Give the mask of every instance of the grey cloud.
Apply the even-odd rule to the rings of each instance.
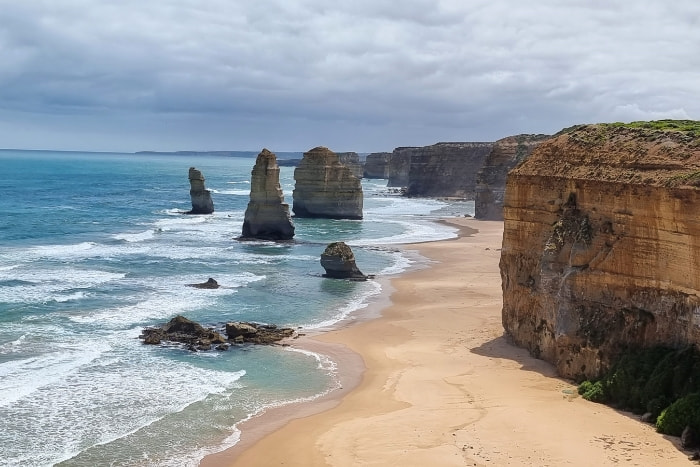
[[[229,148],[242,144],[254,148],[273,138],[287,149],[302,149],[325,137],[356,150],[390,149],[398,145],[429,144],[438,140],[492,139],[520,132],[550,132],[580,122],[673,117],[697,118],[700,106],[695,98],[700,90],[698,54],[700,5],[691,0],[670,3],[586,0],[524,2],[501,0],[410,0],[400,2],[360,0],[335,4],[320,0],[225,1],[163,0],[82,1],[78,0],[20,2],[0,0],[0,111],[6,129],[20,124],[57,142],[57,120],[64,132],[79,137],[81,129],[90,128],[93,145],[102,137],[104,150],[113,142],[133,141],[132,146],[113,149],[142,149],[133,145],[184,144],[192,147]],[[27,138],[16,137],[17,145],[26,145]]]

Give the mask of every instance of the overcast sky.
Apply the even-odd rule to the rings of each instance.
[[[73,150],[243,150],[304,151],[321,144],[337,151],[389,151],[398,146],[426,145],[441,141],[489,141],[519,133],[552,133],[577,123],[668,118],[700,119],[700,2],[696,0],[653,1],[643,0],[349,0],[342,2],[321,0],[0,0],[0,147]]]

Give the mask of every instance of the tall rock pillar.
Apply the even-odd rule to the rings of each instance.
[[[192,210],[187,212],[190,214],[210,214],[214,212],[214,206],[210,191],[205,188],[205,179],[201,172],[193,167],[189,167],[190,194],[192,205]]]
[[[264,148],[257,157],[255,165],[252,171],[250,200],[246,210],[242,232],[242,238],[255,238],[269,240],[287,240],[293,238],[295,229],[290,216],[288,204],[284,203],[284,199],[279,180],[280,169],[277,163],[276,155]]]

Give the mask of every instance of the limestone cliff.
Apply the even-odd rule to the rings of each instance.
[[[420,148],[411,152],[408,173],[408,180],[406,194],[412,196],[454,197],[466,199],[474,199],[476,184],[476,176],[486,157],[493,147],[493,143],[481,142],[466,142],[464,143],[440,143]]]
[[[340,152],[336,153],[339,159],[340,163],[348,167],[353,175],[361,179],[363,176],[363,165],[360,160],[359,155],[355,152]]]
[[[295,229],[290,216],[288,204],[284,203],[284,199],[279,180],[280,169],[277,163],[275,154],[264,148],[257,158],[251,176],[251,185],[250,200],[246,210],[242,231],[242,238],[254,238],[270,240],[287,240],[293,238]]]
[[[411,158],[412,155],[421,149],[420,147],[399,147],[394,149],[389,159],[388,170],[388,180],[387,187],[407,187],[409,182],[409,174]]]
[[[378,153],[374,153],[368,154],[364,166],[364,178],[373,179],[389,179],[389,166],[391,153],[387,152],[380,152]]]
[[[598,376],[624,349],[657,345],[678,346],[700,342],[700,122],[636,122],[632,124],[588,125],[568,129],[537,147],[526,161],[508,174],[504,206],[504,239],[500,265],[503,290],[503,325],[508,336],[535,355],[553,363],[561,375],[574,378]]]
[[[507,172],[528,157],[533,150],[543,141],[552,136],[540,134],[536,135],[522,134],[504,138],[495,142],[477,175],[477,183],[475,193],[475,218],[489,220],[503,220],[503,202]]]
[[[305,153],[301,162],[294,172],[295,186],[293,193],[293,210],[296,217],[304,217],[362,219],[363,193],[360,179],[352,174],[351,170],[340,162],[337,155],[326,147],[317,147]]]
[[[190,167],[188,176],[190,183],[190,192],[192,208],[187,214],[210,214],[214,212],[214,206],[210,191],[205,188],[205,179],[202,173],[194,167]]]

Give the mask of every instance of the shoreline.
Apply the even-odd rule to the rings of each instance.
[[[459,228],[458,238],[401,246],[407,250],[414,250],[427,259],[425,268],[420,266],[390,279],[390,287],[362,313],[379,308],[381,313],[377,319],[350,320],[337,328],[304,338],[293,346],[327,355],[336,362],[341,388],[312,401],[272,409],[241,424],[241,439],[233,448],[203,458],[200,466],[293,465],[304,466],[395,465],[574,465],[690,465],[686,455],[678,446],[678,441],[656,433],[653,428],[624,413],[578,398],[575,385],[556,376],[553,367],[506,342],[500,322],[501,299],[499,262],[503,223],[450,217],[441,221]]]

